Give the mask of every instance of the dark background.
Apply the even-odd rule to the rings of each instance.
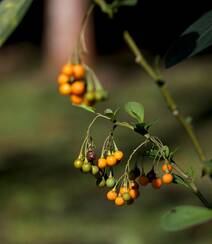
[[[139,0],[137,6],[133,7],[122,7],[119,12],[115,15],[114,19],[109,19],[104,13],[103,15],[97,6],[95,10],[94,17],[95,35],[99,54],[110,54],[120,50],[123,46],[122,33],[126,29],[134,36],[136,40],[144,49],[149,49],[152,53],[163,55],[176,38],[195,20],[203,14],[212,8],[212,3],[210,0],[198,1],[180,1],[174,0],[170,1],[146,0]],[[42,39],[44,19],[44,7],[45,1],[39,0],[35,0],[32,4],[28,12],[21,23],[8,40],[7,44],[19,42],[30,42],[40,46]]]

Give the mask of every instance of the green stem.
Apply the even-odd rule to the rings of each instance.
[[[193,181],[192,177],[188,176],[173,160],[171,163],[174,169],[182,176],[184,181],[185,181],[186,184],[189,188],[199,199],[203,204],[206,207],[210,209],[212,208],[212,207],[200,191],[196,185]]]
[[[93,2],[99,6],[101,8],[102,12],[106,13],[111,19],[113,16],[113,12],[111,8],[109,6],[105,1],[106,0],[93,0]]]
[[[124,38],[127,44],[132,52],[135,56],[135,61],[138,65],[142,66],[148,75],[154,80],[160,91],[162,95],[163,96],[167,106],[170,111],[184,129],[189,137],[194,147],[199,158],[202,162],[206,160],[206,157],[201,146],[196,134],[195,133],[193,128],[190,123],[187,122],[186,119],[181,113],[178,109],[175,101],[169,90],[165,80],[164,79],[162,80],[160,76],[150,65],[146,60],[140,50],[131,36],[126,30],[124,33]]]

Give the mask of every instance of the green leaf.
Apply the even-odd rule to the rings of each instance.
[[[0,47],[2,46],[9,36],[14,30],[18,25],[22,19],[29,7],[32,2],[32,0],[15,0],[17,1],[11,0],[5,0],[0,3]]]
[[[164,215],[161,220],[162,227],[166,230],[169,231],[176,231],[181,230],[203,223],[207,221],[212,220],[212,210],[205,208],[201,207],[189,206],[180,206],[175,208],[174,208],[166,213]]]
[[[212,10],[211,10],[205,14],[196,21],[186,29],[171,47],[165,56],[165,64],[166,68],[172,67],[174,65],[189,57],[191,57],[197,54],[208,47],[212,45]]]
[[[139,123],[143,123],[144,121],[144,108],[142,104],[135,102],[129,102],[125,104],[125,111],[132,117],[136,119]]]
[[[108,108],[106,110],[105,108],[104,114],[109,117],[111,117],[109,118],[113,117],[114,113],[112,109]]]

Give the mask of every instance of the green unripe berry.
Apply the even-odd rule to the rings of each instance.
[[[91,164],[87,162],[88,163],[84,163],[82,166],[82,171],[85,173],[87,173],[91,171]]]
[[[89,101],[91,102],[95,100],[95,93],[91,91],[89,93],[88,91],[85,95],[85,98]]]
[[[82,168],[83,162],[82,160],[78,159],[77,158],[74,162],[74,167],[78,169]]]
[[[122,194],[122,198],[126,201],[129,201],[131,198],[130,194],[127,192],[126,192]]]
[[[99,168],[97,166],[93,165],[92,166],[92,174],[94,175],[98,174],[99,170]]]
[[[111,188],[112,187],[114,186],[116,182],[114,177],[109,177],[106,181],[106,186]]]
[[[97,90],[95,93],[95,98],[98,102],[99,101],[106,99],[108,96],[107,92],[103,90]]]
[[[97,186],[102,187],[104,187],[106,183],[105,179],[103,178],[105,177],[102,177],[98,178],[96,182]]]

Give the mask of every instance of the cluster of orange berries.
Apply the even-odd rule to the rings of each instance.
[[[162,166],[162,170],[164,173],[161,178],[157,177],[156,176],[155,172],[154,171],[154,167],[147,175],[143,174],[139,177],[139,182],[141,186],[145,186],[151,183],[153,188],[158,189],[164,184],[169,184],[173,182],[173,175],[171,174],[172,168],[171,164],[167,163],[164,163]]]
[[[136,163],[132,169],[130,166],[130,162],[134,153],[137,151],[134,150],[126,163],[124,172],[117,180],[114,176],[114,167],[120,163],[124,156],[123,151],[119,150],[114,140],[113,135],[113,130],[104,142],[101,152],[100,158],[97,157],[95,151],[95,146],[89,132],[90,128],[89,126],[86,137],[82,145],[78,158],[74,162],[74,167],[81,170],[81,172],[85,173],[89,173],[95,177],[97,186],[101,187],[107,187],[111,189],[106,193],[106,197],[109,201],[113,201],[117,206],[121,206],[131,204],[138,198],[139,194],[139,184],[141,187],[146,186],[150,183],[154,189],[159,189],[163,185],[167,185],[173,182],[174,178],[174,174],[172,172],[172,165],[168,159],[165,159],[165,163],[162,165],[160,173],[155,170],[155,165],[153,162],[153,166],[149,172],[146,175],[142,166],[141,172]],[[158,174],[163,175],[158,178]]]
[[[116,188],[114,188],[111,190],[107,192],[106,196],[109,201],[114,201],[115,205],[120,206],[122,206],[126,204],[131,204],[138,198],[139,194],[139,187],[138,183],[134,180],[130,180],[128,184],[126,184],[122,185],[119,189],[119,191],[116,191]]]
[[[74,64],[68,63],[63,66],[61,72],[58,77],[59,92],[60,94],[65,96],[69,96],[70,98],[71,103],[75,105],[79,105],[83,104],[87,106],[92,106],[96,101],[100,101],[106,99],[106,95],[105,91],[101,89],[97,90],[95,89],[93,84],[92,84],[90,89],[89,87],[87,79],[87,75],[88,71],[83,64]]]
[[[110,167],[117,165],[122,159],[124,155],[122,151],[118,150],[115,151],[115,152],[106,156],[106,158],[104,157],[100,157],[102,158],[98,159],[98,167],[101,169],[103,169],[107,167],[107,166]]]
[[[163,184],[168,184],[172,183],[173,179],[173,175],[171,174],[172,168],[171,164],[167,163],[166,163],[162,165],[162,170],[165,174],[161,177],[163,178],[156,177],[155,171],[154,173],[154,168],[146,175],[143,173],[140,177],[140,171],[137,167],[129,172],[129,181],[125,181],[123,185],[120,187],[118,191],[114,187],[112,190],[108,191],[106,196],[109,201],[114,201],[116,206],[122,206],[126,204],[130,204],[134,202],[134,200],[138,198],[139,194],[139,185],[136,180],[137,179],[141,186],[145,186],[151,183],[153,188],[155,189],[159,189],[162,185]]]

